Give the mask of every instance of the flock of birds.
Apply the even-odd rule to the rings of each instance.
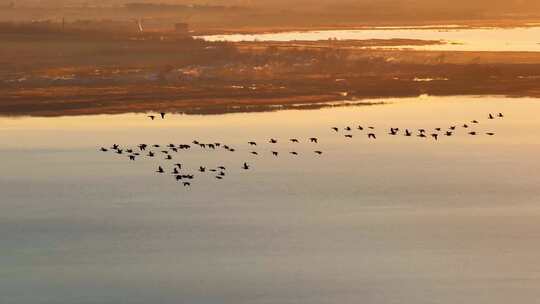
[[[140,144],[135,147],[122,147],[118,144],[114,144],[110,147],[101,147],[99,150],[103,152],[113,152],[119,155],[126,155],[130,161],[136,161],[139,157],[158,158],[163,157],[163,160],[170,161],[174,160],[173,155],[184,150],[188,150],[196,148],[210,150],[222,149],[229,152],[235,152],[238,150],[230,145],[218,142],[204,143],[194,139],[190,144],[169,144],[165,145],[155,144]],[[481,123],[477,120],[473,120],[469,123],[465,123],[461,125],[453,125],[446,128],[435,128],[428,132],[428,129],[403,129],[391,127],[387,134],[391,136],[398,136],[426,138],[430,137],[436,141],[442,136],[454,136],[459,129],[471,130],[467,134],[471,136],[481,135],[480,131],[472,131],[473,126]],[[181,183],[185,187],[191,186],[192,182],[195,178],[195,173],[187,171],[185,167],[182,163],[174,163],[170,169],[166,171],[162,165],[158,166],[155,172],[158,174],[171,174],[177,182]],[[375,127],[371,126],[364,127],[360,125],[353,128],[349,126],[343,127],[330,127],[337,134],[341,133],[346,138],[350,139],[357,135],[352,130],[367,131],[364,136],[371,140],[376,140],[377,138]],[[214,175],[215,179],[222,180],[227,176],[227,169],[224,165],[210,168],[200,165],[197,170],[199,174],[209,173]],[[489,113],[487,117],[489,120],[500,119],[504,117],[503,113],[493,114]],[[315,137],[310,137],[305,141],[311,144],[315,145],[319,143],[319,138]],[[261,143],[254,141],[247,141],[246,144],[253,149]],[[244,162],[240,167],[243,170],[250,170],[251,166],[248,162]],[[292,144],[300,144],[301,140],[297,138],[291,138],[287,141]],[[270,145],[274,145],[278,143],[278,139],[271,138],[267,141]],[[274,150],[270,150],[272,156],[278,157],[281,152]],[[299,156],[298,152],[293,150],[286,153],[295,156]],[[251,150],[250,154],[256,156],[260,155],[259,151]],[[314,150],[313,153],[320,156],[324,152],[320,150]],[[158,115],[149,115],[148,118],[155,121]],[[158,117],[165,119],[166,113],[161,112]],[[495,132],[486,132],[485,135],[494,136]]]

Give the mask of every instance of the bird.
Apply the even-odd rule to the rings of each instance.
[[[476,124],[480,123],[476,120],[472,120],[471,122],[475,124]]]
[[[408,137],[412,136],[412,132],[407,129],[405,131],[405,136],[409,136]]]
[[[272,151],[273,156],[277,156],[276,157],[278,156],[278,152],[276,151]]]
[[[293,151],[289,153],[296,156],[299,154],[297,152]]]
[[[424,138],[428,137],[423,133],[420,133],[418,136],[419,137]]]
[[[343,135],[347,138],[351,138],[354,136],[350,134],[345,134],[347,135]]]
[[[256,146],[258,144],[256,142],[252,141],[248,142],[248,144],[252,146]]]
[[[145,144],[141,144],[138,146],[140,151],[145,151],[147,147],[147,145]]]
[[[498,113],[498,117],[501,118],[505,117],[504,116],[503,113]]]
[[[109,150],[103,147],[101,147],[100,151],[105,152],[106,152],[108,151]]]
[[[426,132],[425,129],[419,129],[418,131],[421,133],[425,133]]]
[[[178,163],[176,163],[175,166],[179,168],[177,169],[182,169],[182,164]]]
[[[117,144],[113,144],[113,146],[111,147],[114,151],[115,150],[119,148],[119,145]]]
[[[135,161],[135,155],[129,155],[129,159],[133,161]]]
[[[205,172],[206,170],[206,168],[202,166],[200,166],[199,169],[200,172]]]
[[[315,151],[313,152],[319,155],[322,155],[323,152],[321,151]]]
[[[338,132],[340,130],[336,127],[332,127],[332,129],[336,132]]]
[[[468,128],[469,127],[466,123],[465,125],[464,123],[463,128]]]
[[[148,156],[150,157],[154,157],[155,154],[151,151],[149,151]]]
[[[473,131],[471,132],[467,133],[469,134],[472,135],[477,135],[477,133]]]
[[[251,151],[253,152],[249,152],[254,155],[258,155],[258,152],[254,151]]]
[[[277,140],[272,138],[272,139],[269,140],[269,142],[273,144],[277,143]]]
[[[162,167],[160,166],[158,166],[158,168],[156,172],[159,173],[164,173],[164,171]]]
[[[299,140],[297,139],[293,139],[295,138],[289,140],[293,143],[299,143]]]
[[[219,176],[214,177],[217,179],[222,180],[223,178],[224,177],[217,175]]]
[[[437,131],[441,131],[441,128],[439,127],[434,129]]]
[[[344,129],[347,131],[351,131],[352,130],[351,127],[348,126]]]
[[[450,131],[448,131],[444,134],[447,136],[451,136],[454,134]]]
[[[245,161],[242,168],[245,170],[248,170],[250,167]]]
[[[369,133],[368,136],[368,138],[375,139],[376,139],[376,135],[373,133]]]
[[[172,158],[172,156],[171,155],[167,155],[165,159],[167,160],[171,160]]]
[[[162,119],[164,119],[166,114],[167,113],[161,112],[160,114]]]
[[[357,128],[359,130],[364,130],[364,128],[363,127],[359,125]]]
[[[174,167],[173,170],[172,174],[175,174],[173,175],[179,174],[178,168]]]
[[[456,126],[452,126],[448,129],[453,130],[457,129],[456,128]]]
[[[186,187],[192,186],[191,185],[191,183],[187,182],[183,182],[183,186]]]
[[[392,128],[391,127],[389,134],[392,135],[397,135],[397,131],[399,130]]]
[[[318,143],[318,139],[316,138],[310,138],[310,142],[314,143]]]
[[[492,132],[488,132],[487,131],[486,135],[492,136],[496,134]]]
[[[155,115],[148,115],[148,117],[152,120],[156,119],[155,118]]]
[[[223,166],[219,166],[218,169],[222,170],[226,170],[227,169]]]
[[[488,119],[490,119],[491,120],[495,118],[491,113],[488,115]]]
[[[436,140],[438,140],[438,134],[434,133],[430,135]]]

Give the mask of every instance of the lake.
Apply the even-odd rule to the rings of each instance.
[[[150,120],[143,114],[102,115],[69,117],[0,117],[1,196],[0,203],[0,302],[12,304],[135,303],[470,303],[534,303],[540,296],[540,203],[540,137],[540,99],[468,96],[440,97],[423,96],[418,98],[384,99],[385,104],[302,110],[214,115],[167,115],[165,119]],[[192,149],[173,153],[173,160],[166,160],[158,148],[156,158],[140,157],[131,162],[126,156],[98,150],[116,143],[126,148],[142,144],[191,143]],[[176,182],[169,172],[177,161],[196,175],[190,188]],[[426,128],[428,134],[456,125],[454,136],[441,135],[439,139],[417,137],[417,129]],[[236,152],[198,148],[191,141],[218,142],[234,147]],[[211,172],[199,173],[196,168],[226,166],[226,178],[218,181]],[[401,128],[397,137],[387,134],[390,127]],[[488,113],[504,113],[504,118],[488,119]],[[402,136],[403,129],[415,130],[411,137]],[[155,173],[158,164],[165,168],[166,174]],[[368,139],[367,132],[376,133],[377,140]],[[318,137],[318,144],[308,142],[309,137]],[[271,137],[279,140],[275,145],[268,142]],[[257,141],[257,146],[249,146],[247,141]],[[279,157],[272,156],[271,151],[279,151]],[[245,161],[252,167],[242,170]]]
[[[444,44],[412,46],[407,45],[388,48],[404,48],[420,50],[451,51],[520,51],[524,52],[531,51],[540,52],[540,28],[536,26],[507,28],[462,28],[451,26],[434,28],[426,27],[384,27],[347,30],[297,31],[255,34],[234,34],[201,36],[200,38],[210,41],[229,41],[233,42],[246,41],[276,41],[280,42],[293,41],[313,41],[333,39],[344,40],[394,39],[410,39],[442,41]]]

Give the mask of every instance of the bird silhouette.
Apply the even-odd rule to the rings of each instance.
[[[368,136],[368,138],[372,139],[376,139],[376,135],[373,133],[369,133]]]
[[[160,166],[158,166],[158,168],[156,172],[159,173],[164,173],[164,171],[162,167]]]
[[[175,166],[179,168],[177,169],[180,169],[181,171],[182,167],[182,164],[178,163],[176,163]]]
[[[275,139],[270,139],[269,142],[273,144],[277,143],[277,140]]]
[[[129,155],[129,159],[133,161],[135,161],[135,155]]]
[[[293,143],[299,143],[299,140],[294,138],[289,140]]]
[[[258,152],[254,151],[251,151],[253,152],[249,152],[254,155],[258,155]]]
[[[447,136],[451,136],[454,134],[450,131],[448,131],[444,134]]]
[[[348,126],[344,129],[347,131],[351,131],[352,130],[351,127]]]
[[[473,135],[477,135],[477,132],[471,131],[473,132],[469,132],[468,134]]]
[[[350,134],[343,135],[347,138],[351,138],[354,136],[351,134]]]
[[[407,129],[405,131],[405,136],[409,136],[408,137],[412,136],[412,132]]]
[[[504,116],[503,113],[498,113],[498,117],[501,118],[505,117]]]
[[[152,120],[156,119],[155,118],[155,115],[148,115],[148,117]]]
[[[313,152],[319,155],[322,155],[324,153],[321,151],[315,151]]]
[[[191,185],[191,183],[189,182],[183,182],[183,186],[186,187],[192,186]]]
[[[273,156],[277,156],[276,157],[278,156],[278,152],[276,151],[272,151]]]
[[[358,126],[357,129],[360,130],[364,130],[364,128],[362,126]]]
[[[492,132],[488,132],[487,131],[486,135],[492,136],[496,134]]]
[[[171,155],[167,155],[165,159],[167,160],[171,160],[172,158],[172,156]]]
[[[430,135],[436,140],[438,140],[438,134],[434,133]]]
[[[154,157],[155,154],[151,151],[149,151],[148,156],[150,157]]]
[[[166,114],[167,113],[161,112],[160,114],[162,119],[164,119]]]
[[[476,120],[471,121],[472,123],[476,124],[480,123]]]
[[[251,169],[250,168],[250,167],[245,161],[242,168],[245,170]]]
[[[457,129],[456,128],[456,126],[452,126],[448,129],[453,130]]]
[[[200,172],[205,172],[206,171],[206,167],[200,166],[199,169]]]
[[[491,120],[495,118],[491,113],[488,115],[488,119],[492,119]]]
[[[248,144],[252,146],[256,146],[258,144],[256,142],[252,141],[248,142]]]
[[[316,138],[310,138],[310,142],[314,143],[318,143],[318,139]]]
[[[332,129],[336,132],[338,132],[340,130],[336,127],[332,127]]]
[[[103,147],[102,148],[101,146],[100,151],[105,152],[107,152],[109,150]]]
[[[289,153],[296,156],[299,154],[297,152],[293,151]]]

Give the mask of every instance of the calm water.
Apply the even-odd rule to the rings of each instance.
[[[450,27],[442,29],[424,28],[391,28],[377,28],[353,30],[336,30],[274,33],[258,34],[238,34],[203,36],[202,38],[212,41],[292,41],[296,40],[307,41],[312,41],[333,39],[346,40],[387,39],[413,39],[442,41],[446,43],[439,45],[415,46],[401,46],[409,48],[423,50],[483,51],[540,51],[540,27],[496,28],[482,28],[462,29]]]
[[[0,118],[1,165],[0,190],[0,302],[9,304],[46,303],[57,304],[104,303],[449,303],[535,303],[540,297],[540,187],[540,134],[540,100],[493,97],[429,97],[394,100],[390,104],[304,111],[198,116],[174,115],[165,120],[150,121],[143,115],[130,115],[51,118]],[[168,177],[154,174],[157,164],[166,164],[165,159],[130,162],[125,157],[96,151],[101,145],[150,143],[189,142],[193,140],[226,142],[237,148],[237,152],[195,150],[174,155],[176,159],[194,168],[200,164],[228,166],[228,177],[220,182],[209,175],[198,178],[188,190]],[[478,132],[495,131],[497,136],[469,136],[461,129],[456,136],[435,140],[386,136],[388,126],[429,129],[467,122],[479,119]],[[352,140],[336,134],[329,127],[359,124],[376,127],[377,141],[370,141],[357,130]],[[294,149],[301,154],[297,157],[283,155],[276,159],[269,155],[270,148],[284,152]],[[505,112],[506,118],[489,121],[485,118],[488,112]],[[282,141],[293,136],[304,140],[296,146]],[[262,142],[272,137],[282,140],[274,147]],[[318,146],[304,141],[310,136],[320,137]],[[247,160],[254,168],[244,172],[239,166]],[[245,143],[251,139],[261,143],[253,149]],[[311,152],[316,148],[325,152],[319,158]],[[259,157],[248,155],[252,149],[262,153]]]

